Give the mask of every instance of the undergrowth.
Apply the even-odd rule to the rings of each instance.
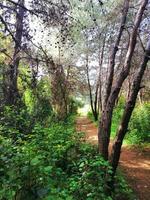
[[[129,124],[128,131],[124,140],[124,144],[129,145],[145,146],[149,146],[150,142],[150,128],[149,124],[150,120],[150,104],[148,103],[144,103],[142,104],[137,104],[132,114],[132,116]],[[111,129],[111,136],[112,140],[114,138],[121,120],[124,109],[125,103],[123,96],[119,101],[114,110],[113,115]],[[95,121],[93,116],[92,113],[93,112],[88,112],[88,113],[87,117],[92,121],[93,121],[96,126],[98,126],[98,121]]]
[[[111,196],[107,194],[107,183],[109,179],[105,175],[111,175],[112,172],[108,162],[104,161],[102,157],[99,155],[96,147],[84,142],[84,134],[76,132],[75,127],[75,117],[73,116],[68,117],[65,121],[58,121],[54,118],[51,117],[49,121],[49,125],[43,125],[41,121],[34,123],[26,112],[26,110],[22,110],[17,113],[15,109],[7,108],[7,112],[1,116],[0,141],[0,151],[1,155],[0,160],[0,173],[1,177],[0,182],[0,199],[3,200],[80,200],[117,200],[120,196],[125,195],[130,200],[131,191],[124,180],[118,176],[116,184],[116,190]]]

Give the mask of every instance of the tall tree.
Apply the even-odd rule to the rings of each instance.
[[[104,103],[104,109],[106,109],[107,100],[108,100],[111,90],[114,76],[114,72],[115,62],[116,54],[119,48],[119,46],[123,32],[125,28],[126,20],[128,12],[129,6],[129,0],[125,0],[124,2],[123,9],[122,17],[120,26],[118,31],[118,35],[116,36],[116,40],[112,51],[110,56],[109,63],[109,74],[107,83],[106,88],[106,95]]]
[[[14,51],[11,62],[10,63],[8,67],[8,69],[6,73],[7,76],[4,78],[8,79],[6,81],[5,92],[4,92],[6,104],[11,105],[12,105],[16,104],[19,97],[19,93],[17,84],[18,74],[18,69],[20,61],[20,56],[21,48],[23,33],[24,21],[23,23],[25,13],[24,4],[24,0],[18,0],[19,7],[17,4],[16,7],[16,12],[15,33],[14,40],[15,44],[14,47]]]
[[[146,7],[148,0],[145,0],[140,3],[140,6],[135,18],[135,21],[128,48],[124,64],[116,82],[113,88],[112,88],[105,107],[105,110],[103,110],[101,118],[99,123],[98,136],[99,146],[99,150],[102,155],[104,158],[104,159],[108,160],[108,149],[110,140],[110,136],[112,117],[113,111],[115,104],[117,98],[122,87],[122,85],[124,81],[127,77],[129,73],[131,65],[131,62],[134,51],[136,44],[137,39],[138,29],[142,20],[142,17]]]
[[[138,94],[139,90],[140,92],[141,82],[143,77],[147,64],[150,59],[150,38],[149,40],[144,55],[143,60],[133,80],[132,87],[128,98],[126,104],[122,118],[117,132],[115,140],[113,144],[112,151],[110,157],[110,162],[113,168],[113,175],[114,177],[117,168],[120,156],[121,148],[123,141],[124,138],[127,131],[128,125],[129,122],[135,105]]]

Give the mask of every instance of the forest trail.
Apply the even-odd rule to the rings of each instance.
[[[150,162],[149,149],[144,149],[142,152],[137,149],[133,148],[128,148],[127,146],[123,146],[120,161],[120,166],[125,175],[128,182],[130,186],[133,190],[137,196],[137,200],[150,200]],[[85,137],[86,141],[91,142],[94,144],[97,144],[97,128],[94,123],[90,121],[87,117],[78,117],[76,122],[76,126],[78,131],[81,131],[86,133]]]

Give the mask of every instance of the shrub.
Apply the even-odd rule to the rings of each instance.
[[[104,161],[98,153],[98,151],[96,147],[83,142],[83,134],[77,133],[74,127],[74,117],[71,116],[63,122],[51,121],[48,127],[44,127],[41,123],[37,122],[28,134],[27,132],[23,135],[23,131],[26,126],[26,120],[20,119],[20,114],[13,116],[12,112],[8,111],[5,117],[6,123],[3,122],[0,127],[0,155],[1,153],[0,162],[0,173],[1,177],[0,184],[0,199],[11,200],[15,198],[18,200],[41,200],[62,199],[75,200],[79,200],[84,199],[89,200],[96,199],[107,200],[116,199],[109,196],[106,192],[108,177],[107,180],[105,174],[111,175],[111,169],[108,162]],[[14,127],[10,120],[12,118],[17,123],[21,122],[22,127],[22,131],[18,130],[16,124]],[[126,190],[122,189],[123,193]],[[13,138],[15,134],[17,137]]]
[[[125,104],[125,99],[122,95],[119,99],[119,100],[113,112],[112,122],[111,133],[112,137],[116,136],[115,135],[119,124],[124,110]]]
[[[27,109],[23,106],[19,108],[17,108],[14,106],[5,106],[0,114],[0,118],[1,126],[3,126],[3,130],[2,134],[6,136],[10,132],[9,137],[16,138],[16,136],[19,135],[13,132],[17,132],[24,135],[29,132],[34,126],[33,120],[27,111]]]
[[[74,162],[72,167],[71,169],[73,170],[69,179],[69,190],[72,194],[75,200],[76,199],[82,199],[82,198],[90,200],[91,199],[101,199],[103,200],[108,198],[109,196],[105,193],[107,186],[107,181],[105,178],[106,173],[105,175],[106,170],[110,175],[111,173],[111,169],[109,166],[108,162],[104,161],[101,156],[96,155],[92,155],[90,152],[91,155],[85,156],[84,154],[87,153],[87,149],[84,153],[84,151],[81,153],[83,153],[82,157],[75,162]]]
[[[138,144],[147,142],[148,144],[150,141],[150,128],[149,124],[150,118],[150,104],[148,103],[146,103],[141,105],[137,104],[132,114],[129,125],[129,130],[127,134],[125,140],[128,142],[126,143],[134,144]],[[123,114],[125,103],[125,99],[122,97],[121,97],[115,109],[114,109],[112,122],[111,133],[113,137],[114,137]]]
[[[26,199],[35,199],[35,196],[42,198],[50,192],[55,190],[63,184],[66,177],[64,170],[66,162],[66,154],[69,148],[73,145],[75,140],[73,128],[69,124],[58,123],[60,124],[54,123],[48,128],[44,128],[37,124],[31,133],[26,135],[23,139],[19,136],[15,141],[10,137],[9,139],[1,134],[0,142],[1,146],[1,156],[0,160],[1,178],[1,182],[0,199],[6,198],[12,200],[15,195],[21,196],[21,200]]]
[[[127,183],[126,179],[123,174],[122,171],[118,170],[117,176],[116,177],[115,188],[115,192],[113,194],[113,199],[118,200],[131,200],[136,199],[136,197],[132,190]]]
[[[70,98],[69,101],[69,113],[72,114],[77,114],[77,112],[78,108],[82,108],[83,107],[83,103],[80,101],[76,99],[72,98]]]
[[[129,131],[127,136],[127,140],[132,144],[139,144],[145,142],[150,142],[150,128],[149,124],[150,120],[150,104],[148,103],[144,103],[146,104],[139,105],[138,104],[133,112],[131,120],[129,126]]]
[[[94,122],[97,127],[98,122],[97,120],[96,122],[92,112],[90,110],[87,114],[87,117],[93,122]]]

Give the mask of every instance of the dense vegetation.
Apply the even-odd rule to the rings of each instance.
[[[124,141],[126,144],[137,145],[145,145],[149,144],[150,140],[150,128],[149,124],[150,118],[150,104],[146,102],[145,103],[139,104],[137,104],[131,118],[128,130],[126,137]],[[124,106],[124,97],[121,97],[114,111],[113,116],[111,131],[111,137],[114,138],[123,112]],[[96,123],[95,124],[97,127],[98,125],[98,121],[95,121],[95,120],[91,111],[89,111],[87,115],[89,119]]]
[[[47,121],[45,117],[44,122],[39,119],[34,122],[33,116],[28,113],[26,108],[21,108],[17,112],[16,108],[10,107],[5,107],[4,111],[1,115],[1,125],[0,129],[1,133],[0,139],[1,149],[0,168],[1,179],[0,183],[1,187],[0,192],[0,199],[9,199],[7,200],[18,199],[24,200],[41,199],[45,200],[56,199],[69,199],[67,200],[76,199],[98,199],[107,200],[116,199],[125,194],[130,199],[132,193],[124,180],[121,176],[118,176],[118,180],[115,191],[110,197],[107,192],[107,182],[110,178],[112,172],[108,162],[103,159],[98,153],[96,147],[85,143],[84,138],[84,133],[76,132],[75,127],[75,116],[73,115],[69,117],[64,121],[57,121],[56,117],[52,114],[48,116]],[[108,177],[106,180],[105,176],[106,171]],[[46,117],[46,115],[41,116]]]
[[[150,119],[150,104],[148,103],[145,103],[141,104],[137,104],[131,118],[130,123],[128,128],[128,132],[125,139],[128,144],[133,144],[137,145],[149,143],[150,141],[149,135],[150,131],[149,121]],[[122,99],[118,104],[114,112],[113,122],[112,127],[112,136],[116,132],[117,126],[121,117],[123,110],[123,108],[124,104]]]

